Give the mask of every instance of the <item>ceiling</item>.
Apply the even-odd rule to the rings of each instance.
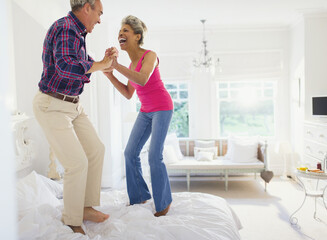
[[[183,26],[187,27],[192,26],[201,25],[200,19],[207,19],[206,24],[216,26],[248,26],[267,25],[288,26],[299,20],[303,12],[322,12],[327,11],[327,0],[161,0],[157,1],[145,0],[127,0],[122,2],[109,0],[104,2],[105,15],[110,14],[109,18],[115,19],[116,18],[120,19],[129,14],[135,15],[144,20],[144,22],[155,27],[179,27]]]
[[[158,28],[178,28],[201,27],[200,19],[207,19],[206,25],[211,26],[229,27],[234,26],[238,27],[247,26],[288,26],[299,20],[303,13],[312,12],[327,12],[327,0],[126,0],[122,1],[106,0],[102,0],[104,8],[104,14],[101,20],[106,22],[110,25],[119,26],[122,18],[130,14],[134,15],[142,19],[147,25],[153,29]],[[32,16],[47,27],[55,20],[60,17],[67,14],[70,9],[69,0],[12,0]]]

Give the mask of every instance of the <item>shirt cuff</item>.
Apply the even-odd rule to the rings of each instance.
[[[92,66],[93,65],[93,61],[82,61],[78,62],[80,63],[84,70],[84,74],[86,74]]]

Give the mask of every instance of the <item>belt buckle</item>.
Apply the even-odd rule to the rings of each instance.
[[[79,99],[78,95],[77,97],[73,98],[72,103],[77,103]]]

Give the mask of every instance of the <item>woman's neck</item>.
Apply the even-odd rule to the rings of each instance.
[[[137,63],[142,56],[146,50],[142,48],[141,48],[138,46],[139,47],[127,50],[127,52],[131,61],[133,62],[131,63]]]

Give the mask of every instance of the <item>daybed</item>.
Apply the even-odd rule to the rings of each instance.
[[[190,186],[190,178],[192,174],[210,174],[223,176],[225,181],[225,190],[228,191],[228,178],[230,174],[235,174],[254,173],[256,178],[256,173],[263,173],[267,172],[267,146],[266,142],[257,142],[256,154],[255,159],[248,161],[239,161],[227,156],[228,154],[228,144],[229,140],[225,139],[219,139],[211,140],[216,148],[216,153],[217,157],[211,161],[197,161],[194,155],[194,150],[196,147],[197,140],[191,139],[180,139],[179,144],[180,150],[183,154],[183,158],[177,161],[171,161],[167,159],[167,154],[164,154],[164,161],[166,162],[167,170],[170,175],[179,174],[185,174],[187,181],[187,189],[189,192]],[[265,191],[266,189],[266,185],[269,180],[265,179]]]

